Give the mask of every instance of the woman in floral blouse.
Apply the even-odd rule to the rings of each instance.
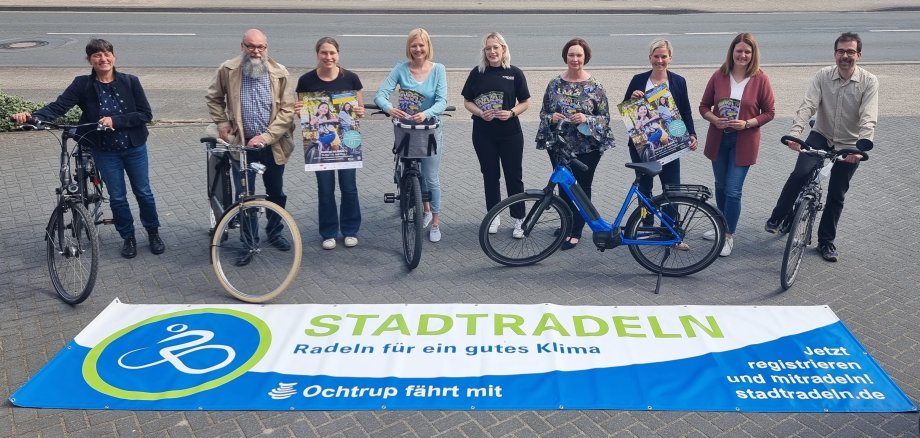
[[[562,50],[562,56],[567,65],[567,71],[550,81],[546,89],[540,114],[541,123],[536,136],[537,149],[553,148],[554,131],[561,120],[566,120],[558,134],[566,140],[565,147],[587,166],[587,170],[572,169],[577,182],[589,198],[596,168],[604,151],[614,145],[614,139],[609,127],[609,111],[605,88],[583,68],[591,59],[591,50],[586,41],[580,38],[574,38],[566,43]],[[585,222],[568,198],[564,197],[574,215],[571,235],[566,238],[561,247],[562,250],[574,248],[581,238]],[[554,168],[557,163],[553,152],[549,151],[550,160]]]

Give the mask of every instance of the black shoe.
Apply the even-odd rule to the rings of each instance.
[[[240,250],[234,263],[236,266],[241,267],[250,264],[255,253],[251,251],[243,249],[245,250]]]
[[[571,236],[569,239],[564,241],[560,247],[562,251],[568,250],[576,247],[577,243],[578,242],[575,243],[571,242]]]
[[[124,243],[121,250],[121,254],[124,258],[131,259],[135,257],[137,253],[136,241],[134,237],[129,237],[131,238],[124,239]]]
[[[288,251],[291,249],[291,245],[289,241],[285,237],[281,235],[277,235],[274,237],[269,239],[269,244],[275,248],[281,251]]]
[[[153,254],[158,255],[164,253],[166,248],[165,244],[159,235],[157,231],[148,231],[148,237],[150,249]]]
[[[819,243],[818,250],[821,254],[824,259],[829,262],[837,262],[839,255],[834,244],[829,242],[827,243]]]
[[[780,225],[778,221],[775,221],[769,220],[765,223],[764,230],[767,232],[771,234],[776,234],[778,233],[780,229]]]

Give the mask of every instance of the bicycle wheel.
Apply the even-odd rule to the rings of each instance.
[[[780,279],[783,290],[788,290],[793,284],[801,266],[801,261],[806,248],[810,240],[813,221],[816,213],[811,199],[805,199],[795,207],[793,219],[790,223],[782,262]]]
[[[246,201],[233,205],[217,224],[211,245],[211,259],[214,270],[221,285],[233,296],[242,301],[253,303],[260,303],[268,301],[280,295],[293,281],[300,267],[302,256],[302,243],[298,227],[289,213],[275,203],[261,199]],[[260,235],[260,226],[266,226],[269,216],[274,214],[280,218],[281,231],[273,236]],[[287,241],[288,245],[281,245],[279,237]]]
[[[490,210],[483,219],[479,231],[480,246],[487,256],[494,261],[509,266],[523,266],[533,264],[545,259],[554,253],[561,245],[565,237],[569,235],[571,226],[571,212],[559,196],[552,195],[544,204],[545,195],[522,193],[505,199]],[[499,218],[501,224],[513,225],[515,221],[512,211],[524,216],[523,237],[517,238],[513,235],[513,229],[510,225],[494,234],[489,234],[489,227],[494,219]]]
[[[696,198],[671,195],[667,197],[657,197],[653,202],[661,214],[676,215],[674,227],[682,238],[682,245],[667,246],[661,245],[630,245],[629,249],[635,260],[646,269],[656,273],[660,270],[663,276],[684,276],[700,271],[715,261],[724,244],[725,223],[721,213],[709,204]],[[639,205],[630,216],[625,226],[624,235],[627,239],[645,239],[672,240],[672,234],[656,220],[660,225],[642,225],[644,206]],[[715,240],[704,240],[703,235],[707,232],[714,232]]]
[[[401,189],[400,197],[402,228],[402,240],[405,263],[410,270],[416,268],[420,261],[422,249],[423,221],[423,204],[419,178],[411,175],[404,178],[404,182]]]
[[[78,201],[59,204],[53,212],[46,230],[47,263],[53,286],[59,296],[63,301],[73,305],[84,301],[92,292],[97,274],[99,245],[95,225],[85,208]]]

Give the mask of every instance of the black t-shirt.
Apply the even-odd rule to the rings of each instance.
[[[356,91],[362,90],[363,86],[358,76],[352,72],[340,67],[338,77],[332,81],[325,81],[320,79],[315,69],[308,72],[300,77],[297,84],[296,92],[325,92]]]
[[[478,67],[472,69],[461,92],[465,100],[475,101],[477,97],[489,92],[498,91],[503,93],[502,110],[511,110],[518,102],[531,99],[525,76],[520,69],[512,65],[508,68],[488,66],[484,72],[480,73]],[[484,133],[496,135],[508,135],[521,132],[521,126],[518,117],[513,117],[505,121],[494,119],[488,122],[473,114],[472,118],[474,122],[473,129]]]

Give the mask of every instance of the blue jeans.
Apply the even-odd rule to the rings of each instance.
[[[441,158],[443,151],[443,135],[441,131],[438,131],[437,138],[437,154],[430,157],[421,159],[421,192],[430,192],[430,204],[431,212],[436,214],[440,212],[441,196],[441,192],[439,176],[439,170]]]
[[[341,169],[339,170],[317,171],[316,176],[318,191],[318,201],[319,231],[323,239],[337,238],[339,231],[346,237],[356,237],[360,227],[361,221],[361,216],[358,193],[356,182],[356,169]],[[339,187],[341,194],[341,212],[337,213],[335,194],[336,171],[338,174]]]
[[[152,192],[149,180],[147,144],[122,150],[114,151],[91,150],[95,164],[100,176],[107,187],[115,228],[123,239],[133,238],[135,232],[133,218],[127,196],[127,191],[125,183],[125,173],[127,175],[137,202],[142,225],[147,229],[155,229],[160,226],[158,218],[154,196]]]
[[[715,195],[718,208],[722,211],[727,223],[727,233],[734,235],[741,211],[741,200],[744,181],[750,166],[739,166],[735,164],[736,158],[736,147],[737,133],[725,133],[722,138],[717,158],[712,164],[715,182]]]

